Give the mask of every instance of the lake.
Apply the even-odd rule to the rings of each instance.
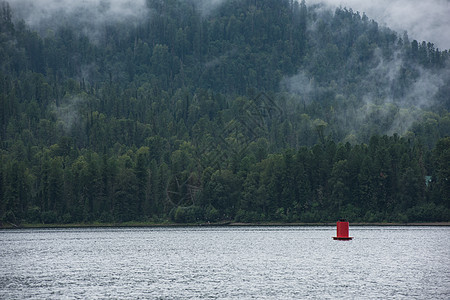
[[[0,230],[0,299],[282,299],[450,299],[450,227],[354,227],[350,226],[350,235],[355,238],[351,241],[334,241],[335,227],[207,227],[165,228],[104,228]]]

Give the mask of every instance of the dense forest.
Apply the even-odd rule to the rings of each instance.
[[[403,222],[450,221],[450,66],[448,50],[439,50],[430,42],[420,42],[379,25],[365,15],[347,8],[329,9],[291,0],[229,0],[206,12],[192,0],[147,0],[143,18],[134,22],[124,19],[92,25],[75,19],[47,28],[35,28],[25,22],[7,1],[0,2],[0,223],[19,225],[24,223],[163,222],[189,223],[227,221],[250,222],[326,222],[345,217],[354,222]],[[94,18],[95,13],[86,9],[77,12]]]

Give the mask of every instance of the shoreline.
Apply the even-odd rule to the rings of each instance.
[[[171,228],[184,227],[257,227],[297,227],[320,226],[327,227],[336,226],[336,222],[312,223],[293,223],[271,222],[259,222],[253,223],[231,222],[203,223],[159,223],[137,222],[129,222],[127,223],[82,223],[60,224],[23,224],[19,225],[11,224],[1,224],[0,229],[29,229],[76,228],[131,228],[135,227],[162,228],[167,227]],[[450,222],[422,222],[400,223],[390,223],[376,222],[372,223],[364,222],[349,223],[352,227],[365,226],[376,226],[381,227],[392,226],[396,227],[409,226],[438,226],[445,227],[450,226]]]

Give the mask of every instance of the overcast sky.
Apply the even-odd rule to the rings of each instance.
[[[411,40],[425,41],[434,43],[436,48],[445,49],[450,49],[450,0],[306,0],[307,5],[309,5],[321,2],[327,3],[334,7],[343,7],[352,8],[354,11],[365,12],[368,17],[375,20],[381,25],[385,25],[394,30],[400,33],[406,30]]]

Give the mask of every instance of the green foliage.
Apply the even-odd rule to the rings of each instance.
[[[202,209],[199,207],[194,206],[188,207],[182,207],[178,206],[175,210],[173,217],[173,221],[177,223],[196,223],[202,220]]]
[[[448,221],[450,202],[450,135],[448,51],[435,49],[432,43],[411,41],[351,10],[339,8],[334,12],[322,13],[315,7],[307,7],[305,1],[275,0],[229,0],[206,15],[197,9],[195,1],[147,1],[153,14],[138,24],[110,23],[95,41],[69,23],[42,37],[21,21],[14,23],[15,14],[3,0],[0,6],[0,219],[13,224],[23,223],[120,222],[170,219],[177,223],[213,222],[225,220],[244,222],[281,221],[321,222],[343,217],[357,221]],[[426,93],[410,95],[422,86],[433,86],[434,97],[428,100]],[[393,71],[392,64],[401,66]]]

